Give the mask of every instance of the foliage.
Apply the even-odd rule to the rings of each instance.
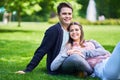
[[[24,0],[18,1],[20,0],[16,0],[12,1],[14,0],[10,1],[12,0],[7,0],[4,5],[4,7],[5,7],[7,11],[14,12],[12,11],[17,11],[17,14],[19,11],[21,15],[26,14],[30,15],[35,11],[39,11],[41,9],[40,6],[39,7],[37,3],[41,1],[39,0],[35,0],[37,1],[31,0]],[[16,4],[17,4],[17,5],[16,6]]]
[[[26,15],[22,16],[22,21],[25,22],[43,22],[44,21],[43,18],[38,15]]]
[[[120,18],[120,3],[118,1],[120,0],[116,0],[112,1],[110,0],[109,6],[110,16],[112,18]]]
[[[3,15],[4,14],[0,14],[0,21],[2,21]]]
[[[46,21],[50,18],[52,18],[56,16],[56,8],[60,2],[68,2],[72,4],[74,10],[73,15],[74,18],[80,17],[85,18],[86,16],[86,12],[89,0],[48,0],[50,1],[46,0],[0,0],[0,7],[5,7],[7,11],[13,13],[11,12],[16,11],[17,13],[17,21],[19,21],[19,24],[17,25],[20,25],[20,21]],[[120,1],[116,0],[112,1],[113,0],[95,0],[96,4],[97,12],[97,17],[101,15],[104,15],[106,19],[112,18],[119,19],[120,17],[120,3],[117,3]],[[0,20],[2,20],[1,13],[0,15]]]
[[[103,15],[108,18],[110,17],[110,10],[109,9],[110,5],[109,4],[110,0],[100,0],[102,1],[96,0],[96,4],[98,16]]]
[[[59,22],[58,17],[53,17],[55,18],[51,18],[48,20],[48,24],[49,23],[53,24]]]
[[[109,0],[94,0],[96,4],[97,14],[98,16],[103,15],[107,18],[120,18],[120,14],[119,16],[120,12],[120,4],[119,2],[118,4],[119,0],[113,0],[115,1]],[[82,9],[79,11],[80,15],[81,16],[85,18],[86,16],[86,12],[89,1],[90,0],[77,0],[78,3],[82,5]]]
[[[86,17],[86,12],[89,0],[77,0],[78,3],[82,5],[82,7],[79,11],[79,15],[84,18]]]
[[[120,25],[120,19],[106,19],[102,21],[91,22],[83,18],[79,18],[74,21],[77,21],[81,23],[81,24],[88,25]]]
[[[50,18],[52,12],[54,12],[53,9],[54,4],[53,6],[53,0],[48,0],[50,1],[46,0],[44,0],[40,2],[39,5],[39,7],[40,5],[42,9],[38,12],[34,14],[36,15],[40,15],[38,16],[42,19],[41,20],[43,19],[43,21],[47,21],[48,19],[49,18]],[[46,5],[46,6],[45,7],[45,5]]]
[[[0,7],[4,7],[3,6],[5,2],[5,0],[0,0]]]
[[[58,1],[54,1],[54,8],[52,8],[56,11],[54,12],[57,12],[57,7],[60,2],[68,2],[72,5],[73,9],[73,17],[78,17],[79,15],[78,10],[82,9],[81,8],[81,4],[79,4],[75,1],[77,0],[72,1],[74,0],[66,0],[60,1],[62,0],[56,0]]]
[[[102,21],[91,22],[83,18],[79,17],[75,18],[74,17],[73,21],[76,21],[82,24],[83,25],[120,25],[120,19],[106,19]],[[48,21],[48,22],[54,24],[52,23],[57,23],[59,21],[57,17],[53,17],[55,18],[50,18]]]
[[[58,4],[62,1],[60,0],[50,0],[48,4],[48,0],[43,0],[45,1],[42,1],[38,4],[40,5],[42,9],[41,10],[37,12],[32,15],[28,16],[24,15],[26,16],[22,16],[22,20],[25,21],[27,20],[32,21],[48,21],[49,18],[54,18],[56,16],[57,8]],[[81,5],[76,2],[72,0],[65,0],[62,2],[67,2],[71,3],[74,9],[73,15],[74,19],[76,16],[77,18],[79,14],[78,11],[81,7]],[[47,6],[44,6],[45,5]]]
[[[39,5],[37,4],[42,0],[35,0],[37,1],[33,0],[20,0],[22,1],[16,0],[6,0],[4,3],[4,7],[5,7],[7,12],[11,12],[16,11],[17,13],[18,22],[18,26],[20,26],[21,19],[21,15],[25,14],[25,13],[29,15],[30,15],[35,11],[39,11],[41,9]]]
[[[98,12],[100,15],[104,15],[108,18],[120,18],[120,14],[119,16],[120,12],[120,3],[118,3],[118,0],[110,1],[112,0],[100,0],[102,1],[97,0],[96,1]]]

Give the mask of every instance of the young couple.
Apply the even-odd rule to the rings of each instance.
[[[29,64],[27,65],[26,69],[21,71],[17,71],[17,73],[22,74],[26,74],[24,73],[30,72],[35,68],[46,54],[47,54],[47,66],[46,64],[48,74],[57,74],[61,73],[70,74],[74,74],[74,73],[78,74],[82,72],[84,72],[85,75],[91,75],[91,74],[100,78],[103,80],[119,80],[120,78],[120,43],[116,46],[112,54],[111,54],[107,51],[97,42],[93,40],[84,40],[84,33],[81,25],[75,22],[71,22],[72,20],[72,16],[73,10],[72,6],[68,3],[63,2],[58,5],[57,10],[59,21],[60,22],[52,26],[48,29],[46,30],[45,35],[41,44],[35,52],[33,57]]]

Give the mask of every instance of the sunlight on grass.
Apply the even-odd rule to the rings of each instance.
[[[31,59],[31,57],[24,57],[16,56],[11,57],[13,58],[7,57],[9,58],[4,57],[0,58],[0,61],[7,62],[15,62],[19,63],[23,62],[27,60],[27,61]]]
[[[86,26],[84,27],[85,37],[87,39],[94,39],[101,43],[103,45],[114,45],[114,46],[120,41],[119,36],[120,38],[120,26],[118,25],[112,25],[114,26],[106,25],[107,26],[100,25],[102,26],[98,25],[100,26],[97,25],[96,27],[94,26]]]
[[[29,62],[34,54],[35,51],[39,46],[43,38],[44,34],[44,33],[49,26],[53,25],[46,22],[45,23],[31,22],[22,22],[22,26],[21,27],[17,27],[17,23],[15,21],[14,23],[4,24],[0,23],[0,80],[86,80],[75,76],[63,75],[52,76],[47,74],[46,72],[47,72],[45,67],[46,65],[46,55],[41,62],[33,71],[33,72],[23,75],[16,74],[13,72],[16,72],[18,70],[23,70]],[[112,51],[117,43],[118,42],[120,41],[120,26],[118,25],[83,25],[83,27],[85,34],[85,39],[92,39],[96,40],[102,44],[105,48],[111,52],[113,52]],[[85,79],[88,80],[98,80],[98,78],[93,78],[89,77]]]
[[[18,27],[17,25],[18,23],[17,22],[13,22],[6,24],[4,24],[0,22],[0,29],[4,29],[8,30],[6,29],[13,30],[22,30],[26,31],[24,30],[36,31],[45,30],[51,26],[53,24],[50,24],[46,22],[39,22],[41,23],[37,22],[23,22],[21,23],[21,27]]]

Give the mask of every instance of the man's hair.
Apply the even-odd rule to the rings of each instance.
[[[66,2],[63,2],[59,4],[57,8],[57,12],[59,16],[61,9],[61,8],[66,7],[70,8],[70,10],[71,8],[73,12],[73,10],[72,5],[70,3]]]

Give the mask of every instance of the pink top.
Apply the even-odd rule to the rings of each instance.
[[[78,44],[80,43],[74,42],[73,45],[72,49],[82,50],[80,51],[85,50],[90,50],[95,49],[95,47],[93,43],[88,41],[86,41],[83,45],[86,47],[82,47]],[[86,59],[91,66],[92,67],[93,67],[98,63],[102,62],[102,60],[103,60],[110,56],[109,54],[105,54],[107,55],[103,55],[90,58]]]
[[[72,49],[85,50],[90,50],[95,49],[95,47],[93,43],[91,42],[86,41],[86,43],[85,41],[83,45],[86,47],[81,47],[79,44],[79,42],[74,42],[73,45]]]

